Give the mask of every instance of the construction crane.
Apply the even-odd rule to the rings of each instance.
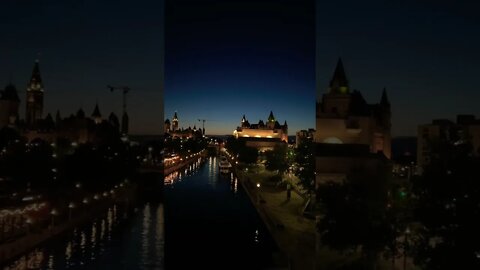
[[[122,132],[123,134],[127,134],[128,132],[128,121],[127,108],[126,97],[127,93],[131,90],[130,88],[125,86],[119,87],[108,85],[107,84],[107,88],[109,88],[111,92],[115,91],[116,90],[121,90],[123,95],[123,102],[122,107],[123,107],[122,126]]]
[[[198,119],[199,122],[202,122],[202,134],[205,135],[205,131],[204,124],[205,126],[205,121],[207,121],[207,119]]]
[[[109,85],[107,85],[107,89],[108,87],[112,93],[115,90],[122,90],[123,98],[123,113],[126,113],[127,109],[126,99],[126,95],[130,90],[130,88],[128,87],[122,86],[124,87],[117,87]]]

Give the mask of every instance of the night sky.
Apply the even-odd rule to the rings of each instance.
[[[166,45],[165,117],[171,118],[176,110],[178,114],[180,127],[201,126],[199,119],[206,119],[205,127],[206,133],[219,135],[230,134],[240,124],[243,113],[251,123],[258,123],[259,119],[266,121],[271,110],[281,124],[286,120],[289,125],[289,134],[294,135],[297,130],[315,127],[315,35],[314,2],[309,0],[231,1],[233,0],[196,1],[172,0],[166,2]]]
[[[163,113],[161,91],[163,81],[163,42],[164,10],[163,1],[129,0],[102,1],[92,0],[1,0],[0,5],[0,87],[4,87],[10,80],[16,85],[21,100],[20,115],[24,118],[26,87],[30,77],[35,59],[39,58],[41,71],[45,89],[45,115],[49,112],[54,115],[58,107],[63,117],[76,112],[81,106],[89,116],[93,111],[96,101],[98,101],[102,115],[106,117],[113,111],[121,116],[121,93],[112,93],[106,88],[107,84],[132,87],[128,100],[128,111],[130,118],[130,131],[134,134],[159,134],[163,123]]]
[[[434,118],[454,118],[457,113],[471,113],[480,116],[480,92],[476,84],[480,59],[480,20],[477,12],[480,8],[472,1],[421,0],[417,1],[320,1],[316,8],[311,0],[191,1],[175,0],[167,1],[166,19],[164,23],[162,1],[26,0],[2,0],[0,4],[0,88],[11,81],[16,85],[22,100],[20,113],[22,118],[25,110],[25,90],[36,58],[40,58],[40,66],[45,86],[45,112],[55,113],[57,107],[65,117],[81,107],[90,115],[97,100],[104,116],[113,111],[121,113],[121,93],[109,93],[105,84],[128,85],[133,89],[128,101],[132,133],[158,133],[163,123],[161,91],[163,75],[162,48],[165,37],[165,116],[170,118],[176,109],[183,127],[199,125],[198,118],[207,119],[206,128],[209,134],[231,134],[244,113],[252,123],[266,119],[271,109],[280,122],[288,121],[290,135],[301,129],[314,127],[314,99],[327,88],[338,58],[342,56],[351,88],[361,90],[368,102],[379,102],[382,87],[387,87],[393,110],[393,136],[414,135],[418,124],[430,122]],[[315,63],[317,67],[317,90],[315,90]],[[315,45],[318,57],[315,62]]]
[[[433,118],[447,118],[455,120],[456,114],[475,114],[480,117],[478,75],[480,71],[480,17],[478,13],[480,6],[473,1],[432,1],[412,1],[355,1],[321,1],[317,8],[317,66],[318,86],[322,93],[326,90],[338,57],[342,57],[351,88],[360,90],[368,102],[379,102],[382,89],[386,86],[392,106],[392,132],[394,136],[407,135],[415,135],[418,124],[430,123]]]

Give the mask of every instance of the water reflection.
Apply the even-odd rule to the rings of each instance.
[[[248,197],[239,186],[238,180],[234,174],[220,174],[218,161],[217,157],[208,157],[199,162],[185,174],[184,170],[177,175],[173,174],[166,179],[165,197],[168,202],[166,212],[166,216],[168,232],[167,256],[172,265],[166,265],[167,268],[181,269],[189,269],[187,264],[194,261],[198,269],[264,269],[272,266],[272,253],[278,249],[263,225]],[[184,258],[188,253],[188,260]]]
[[[52,270],[59,269],[65,269],[81,267],[81,269],[104,269],[106,261],[114,269],[118,268],[129,269],[163,269],[164,239],[164,228],[163,205],[159,203],[154,206],[146,203],[141,211],[130,219],[117,220],[117,216],[123,216],[123,212],[128,212],[122,207],[115,205],[106,210],[106,215],[72,231],[61,239],[55,240],[30,252],[3,268],[3,270],[48,269]],[[125,254],[130,254],[126,260],[118,260]],[[123,223],[134,223],[129,225]],[[132,250],[137,251],[132,254]]]
[[[147,204],[144,208],[143,215],[143,220],[142,241],[142,257],[143,261],[147,261],[148,260],[149,250],[149,235],[150,221],[151,223],[150,216],[150,206],[151,205]]]
[[[164,184],[168,186],[169,186],[181,181],[184,177],[190,176],[194,174],[199,169],[201,164],[202,164],[203,160],[202,158],[198,158],[195,162],[185,167],[184,169],[173,172],[168,175],[164,177]],[[213,170],[214,163],[213,160],[211,165]]]

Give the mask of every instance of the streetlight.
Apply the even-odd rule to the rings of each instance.
[[[52,209],[50,213],[52,218],[51,221],[51,226],[52,230],[54,227],[54,223],[55,225],[54,220],[54,218],[58,213],[56,209],[54,209],[56,208]]]
[[[257,183],[256,187],[257,185],[257,203],[261,202],[260,201],[260,187],[261,187],[260,183]]]
[[[28,235],[30,232],[30,227],[33,222],[33,221],[30,217],[26,219],[27,233]]]
[[[70,202],[68,206],[69,210],[69,222],[71,219],[72,213],[72,209],[75,208],[75,204],[72,202]]]

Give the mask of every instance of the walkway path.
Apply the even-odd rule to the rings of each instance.
[[[333,269],[337,268],[345,262],[346,258],[337,253],[326,248],[321,248],[318,242],[318,235],[316,235],[315,224],[314,220],[303,217],[302,212],[305,205],[305,199],[296,192],[292,192],[290,200],[287,200],[287,192],[283,189],[266,185],[264,180],[268,177],[268,173],[264,172],[238,172],[237,175],[251,199],[281,250],[288,255],[290,264],[290,269]],[[257,187],[257,183],[260,183],[260,188]]]

